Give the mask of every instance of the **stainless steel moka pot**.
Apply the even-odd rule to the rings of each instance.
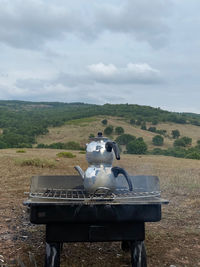
[[[116,177],[120,174],[123,174],[128,184],[130,192],[132,189],[132,184],[130,179],[128,175],[124,169],[119,167],[112,167],[112,163],[115,155],[117,160],[120,160],[120,156],[119,149],[116,143],[112,141],[105,137],[103,137],[101,132],[99,132],[97,137],[93,138],[91,142],[86,145],[86,158],[88,162],[89,166],[85,172],[79,166],[75,166],[75,168],[79,173],[83,179],[84,189],[89,192],[94,192],[100,189],[108,189],[114,191],[117,187],[117,181]]]

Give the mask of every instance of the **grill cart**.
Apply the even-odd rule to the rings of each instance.
[[[145,236],[145,222],[155,222],[161,220],[161,205],[169,202],[160,198],[160,192],[159,179],[154,176],[129,176],[133,185],[133,191],[129,191],[126,180],[119,178],[118,187],[114,192],[101,188],[93,193],[89,193],[84,190],[82,177],[78,176],[35,176],[31,178],[31,185],[29,197],[24,203],[30,208],[30,221],[34,224],[46,224],[46,246],[45,267],[60,267],[60,253],[63,242],[93,242],[122,241],[122,249],[130,248],[132,266],[137,267],[147,267],[144,242]]]

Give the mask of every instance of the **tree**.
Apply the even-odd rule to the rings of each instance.
[[[148,131],[155,132],[156,132],[156,127],[150,127],[149,126]]]
[[[175,140],[173,145],[176,147],[187,147],[191,145],[192,143],[192,138],[188,137],[185,136],[185,137],[180,138]]]
[[[200,148],[200,140],[197,140],[197,147]]]
[[[124,133],[124,129],[123,128],[119,126],[120,127],[116,127],[115,129],[115,133],[118,135],[120,135]]]
[[[147,151],[147,147],[148,149],[146,142],[145,144],[144,140],[140,139],[136,139],[136,140],[130,142],[126,145],[127,153],[130,154],[145,154]]]
[[[107,125],[107,119],[105,119],[100,122],[104,125]]]
[[[117,144],[121,145],[125,145],[132,141],[133,141],[137,138],[135,136],[128,134],[123,134],[119,136],[118,136],[115,141],[116,141]]]
[[[136,125],[140,126],[142,123],[142,119],[140,118],[138,118],[136,122]]]
[[[192,159],[196,159],[200,160],[200,153],[195,151],[188,153],[185,157],[185,158]]]
[[[104,130],[104,134],[107,135],[111,135],[113,131],[113,126],[111,125],[109,126],[107,126]]]
[[[135,125],[135,119],[131,119],[130,122],[131,125]]]
[[[157,118],[153,118],[152,123],[153,125],[157,125],[158,123],[158,119]]]
[[[96,136],[92,133],[90,133],[89,138],[94,138]]]
[[[176,139],[180,136],[180,134],[179,130],[172,130],[172,132],[171,133],[173,138]]]
[[[158,146],[162,146],[164,142],[164,139],[161,135],[157,135],[153,137],[152,140],[153,145]]]
[[[143,130],[147,130],[146,123],[144,121],[141,126],[142,131]]]

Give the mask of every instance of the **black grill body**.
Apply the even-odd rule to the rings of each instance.
[[[30,214],[30,221],[35,224],[46,224],[46,248],[45,267],[60,267],[60,252],[61,244],[65,242],[93,242],[122,241],[122,248],[129,248],[131,252],[131,264],[135,267],[146,267],[146,256],[144,244],[145,234],[145,222],[155,222],[161,220],[161,204],[169,202],[159,197],[159,181],[157,177],[151,176],[132,176],[131,180],[135,190],[132,196],[127,191],[127,186],[126,181],[119,180],[119,189],[126,194],[118,193],[113,195],[97,196],[89,196],[84,193],[84,198],[82,193],[71,198],[68,197],[72,195],[68,190],[72,190],[76,193],[83,189],[82,179],[78,176],[38,176],[32,177],[30,197],[24,204],[29,206]],[[51,194],[47,196],[48,188],[58,188],[62,190],[62,194]],[[68,192],[64,198],[64,189]]]

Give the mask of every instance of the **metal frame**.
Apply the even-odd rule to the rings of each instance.
[[[60,259],[61,249],[63,242],[101,242],[118,241],[122,241],[122,249],[130,250],[131,256],[131,267],[147,267],[147,262],[145,248],[144,244],[145,234],[145,226],[144,222],[138,222],[134,223],[115,223],[87,224],[64,224],[59,223],[55,224],[46,224],[46,248],[45,263],[45,267],[60,267]]]

